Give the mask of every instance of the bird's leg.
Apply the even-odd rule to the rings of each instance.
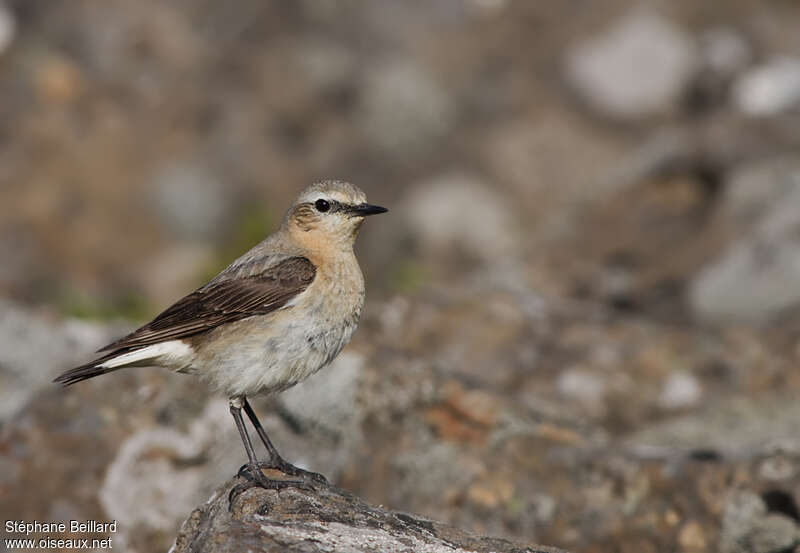
[[[269,455],[269,461],[258,463],[259,466],[276,469],[286,474],[312,480],[319,483],[328,484],[327,479],[321,474],[301,469],[284,460],[275,448],[246,398],[242,397],[242,405],[247,415],[266,448]]]
[[[254,465],[258,462],[257,461],[252,443],[244,425],[241,413],[243,398],[235,398],[231,398],[229,406],[232,415],[246,451],[248,458],[249,464]]]
[[[267,489],[279,489],[291,486],[302,486],[306,484],[302,481],[280,480],[269,479],[263,474],[260,464],[256,458],[253,446],[245,427],[241,413],[242,403],[247,403],[244,397],[230,398],[230,409],[246,451],[249,461],[239,469],[238,476],[245,478],[248,482],[234,486],[229,495],[229,501],[231,505],[236,497],[244,491],[255,486]]]

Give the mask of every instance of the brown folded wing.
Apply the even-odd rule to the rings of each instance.
[[[105,351],[136,348],[169,340],[189,337],[212,329],[222,324],[257,315],[264,315],[281,308],[310,285],[316,274],[316,268],[306,257],[289,257],[275,264],[259,274],[235,278],[217,279],[183,298],[157,316],[154,320],[128,335],[100,350]]]

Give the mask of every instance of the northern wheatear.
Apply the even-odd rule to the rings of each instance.
[[[273,468],[293,476],[326,482],[323,476],[305,471],[283,460],[271,442],[246,398],[259,393],[280,392],[298,383],[331,362],[350,339],[357,326],[365,297],[363,276],[353,250],[356,235],[366,216],[387,212],[385,208],[368,204],[364,193],[352,184],[340,181],[322,181],[305,189],[287,212],[279,230],[240,257],[207,284],[183,298],[136,331],[99,350],[108,354],[64,373],[54,381],[68,385],[126,367],[139,366],[162,366],[177,372],[195,374],[229,397],[230,408],[249,460],[239,473],[253,485],[276,488],[299,482],[267,479],[260,468]],[[243,408],[270,455],[266,462],[258,462],[242,417]]]

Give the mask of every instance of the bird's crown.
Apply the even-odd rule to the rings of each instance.
[[[320,199],[328,200],[332,200],[344,205],[356,205],[365,203],[366,199],[366,194],[356,186],[348,182],[339,180],[325,180],[316,182],[308,187],[300,194],[294,204],[313,203]]]

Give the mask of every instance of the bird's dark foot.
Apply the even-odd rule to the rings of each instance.
[[[303,481],[325,485],[329,485],[328,480],[321,474],[314,472],[304,470],[291,464],[280,457],[276,459],[268,461],[263,461],[256,464],[261,468],[265,468],[277,470],[289,476],[297,477],[303,479]]]
[[[229,494],[229,503],[231,506],[237,497],[245,491],[254,487],[278,490],[292,487],[310,490],[308,483],[304,480],[293,480],[271,479],[264,475],[261,469],[264,463],[257,463],[255,464],[245,464],[239,470],[237,475],[245,480],[245,482],[234,487]]]

